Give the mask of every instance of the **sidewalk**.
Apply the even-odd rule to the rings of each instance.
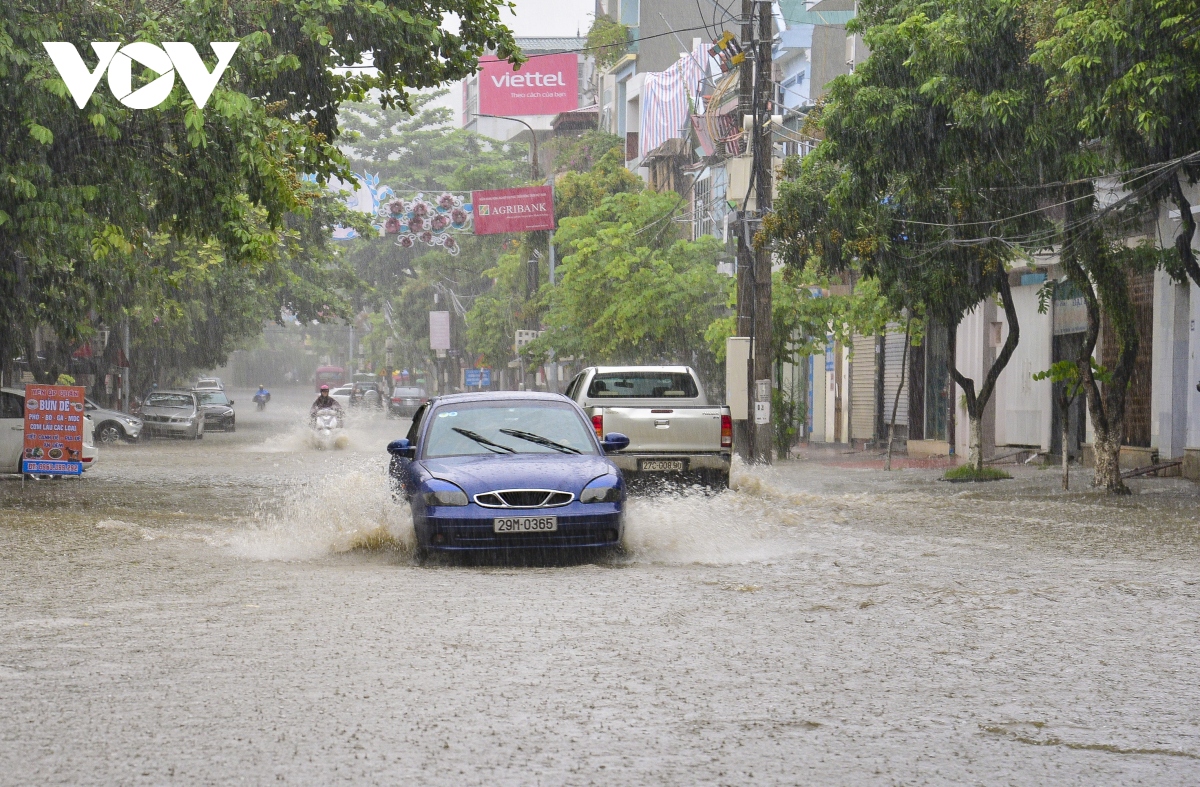
[[[815,446],[800,444],[792,449],[791,456],[794,460],[815,462],[825,465],[850,469],[883,469],[885,465],[886,448],[868,448],[864,450],[853,450],[848,444],[822,444]],[[956,466],[959,462],[956,456],[943,456],[910,458],[902,451],[894,449],[892,459],[892,469],[914,468],[919,469],[944,469]]]

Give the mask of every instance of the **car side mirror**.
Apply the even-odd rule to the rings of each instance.
[[[235,401],[230,399],[229,404],[231,407],[235,405]]]
[[[622,433],[612,432],[605,435],[604,440],[601,445],[605,453],[611,453],[620,451],[628,447],[630,443],[630,439]]]
[[[388,453],[395,457],[407,459],[411,460],[415,458],[415,446],[412,445],[409,440],[405,438],[401,438],[390,442],[387,446]]]

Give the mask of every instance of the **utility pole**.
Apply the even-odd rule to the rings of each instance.
[[[753,158],[756,195],[757,230],[762,230],[762,218],[768,215],[772,206],[773,148],[769,101],[774,92],[772,88],[773,19],[770,2],[760,2],[757,56],[755,60],[756,79],[755,112],[753,127],[754,154]],[[771,402],[772,352],[772,287],[771,254],[763,245],[754,250],[753,295],[754,299],[753,334],[761,348],[755,351],[753,361],[756,398],[750,401],[763,402],[764,396],[769,409]],[[754,462],[770,464],[772,460],[773,426],[769,417],[766,424],[754,423],[755,436],[753,442]]]
[[[769,119],[768,97],[772,94],[771,88],[773,35],[771,4],[762,0],[742,0],[742,48],[747,58],[741,63],[739,110],[752,162],[751,169],[754,188],[755,210],[751,212],[744,203],[737,235],[737,335],[751,337],[751,357],[747,365],[748,417],[740,429],[735,428],[735,441],[740,456],[749,463],[770,463],[772,458],[772,425],[768,416],[766,424],[756,424],[756,404],[765,402],[769,414],[771,391],[771,350],[772,326],[771,255],[765,248],[755,249],[752,242],[772,204],[772,143]],[[753,25],[757,6],[758,29]]]
[[[736,335],[746,337],[753,336],[753,306],[750,277],[752,273],[753,258],[746,231],[746,206],[744,203],[737,222],[736,289],[737,310]],[[743,59],[741,65],[737,116],[740,120],[753,113],[753,76],[751,56],[754,52],[751,45],[754,35],[753,16],[754,0],[741,0],[741,40]],[[745,463],[753,461],[753,391],[753,359],[747,362],[746,378],[750,386],[750,396],[747,400],[748,413],[745,421],[735,421],[734,441],[739,455]],[[734,194],[734,198],[741,201],[745,194]]]

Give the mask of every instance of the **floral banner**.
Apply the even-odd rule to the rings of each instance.
[[[474,220],[470,194],[463,195],[444,192],[436,196],[418,193],[411,197],[399,197],[390,186],[380,186],[378,175],[358,174],[354,183],[330,182],[331,190],[349,192],[344,201],[348,207],[371,215],[378,220],[372,224],[381,236],[395,236],[395,245],[409,249],[419,244],[441,248],[456,257],[460,250],[458,241],[451,233],[472,232]],[[352,228],[334,227],[333,235],[334,240],[351,240],[361,236]]]
[[[439,246],[452,255],[457,256],[460,248],[456,239],[449,233],[470,231],[473,220],[472,206],[469,197],[447,193],[442,193],[434,199],[427,199],[423,193],[418,193],[412,200],[397,198],[390,201],[380,209],[378,215],[383,221],[383,230],[386,235],[397,235],[396,244],[404,248],[410,248],[419,243],[431,246]]]

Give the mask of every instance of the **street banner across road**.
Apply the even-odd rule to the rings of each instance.
[[[472,199],[475,215],[475,235],[505,233],[514,233],[555,229],[552,186],[529,187],[472,192]]]
[[[22,473],[44,475],[81,475],[83,467],[84,388],[79,386],[26,385]]]

